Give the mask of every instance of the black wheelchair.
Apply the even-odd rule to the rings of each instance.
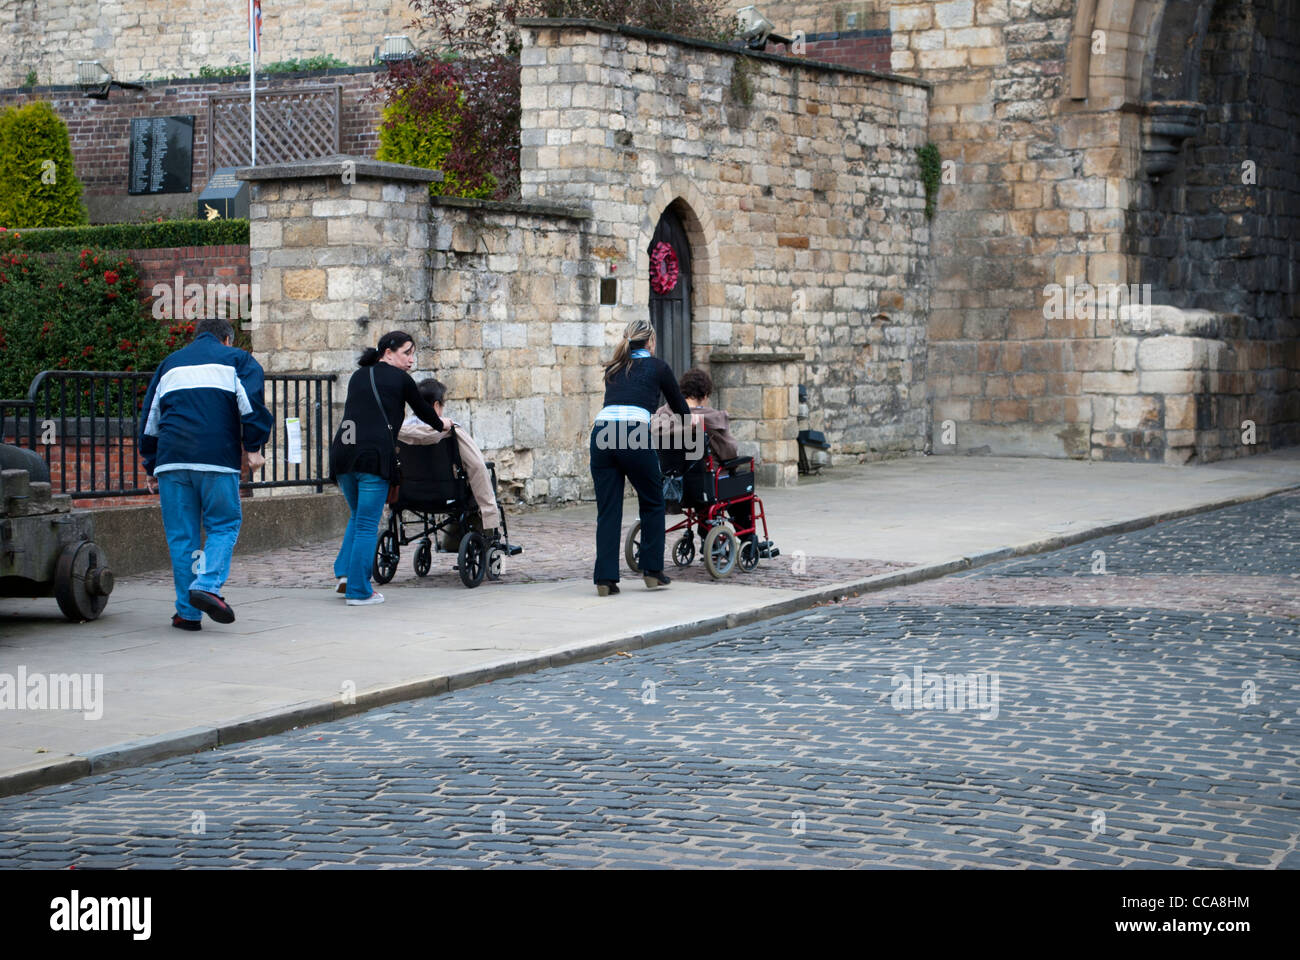
[[[769,539],[763,502],[755,493],[753,457],[742,456],[724,460],[714,456],[706,434],[702,456],[691,460],[681,449],[660,449],[659,456],[668,513],[684,513],[683,519],[665,530],[665,537],[678,531],[684,531],[672,548],[672,560],[677,567],[690,567],[696,556],[695,535],[699,536],[702,559],[709,574],[717,580],[729,575],[737,567],[746,572],[754,570],[762,559],[776,558],[780,552]],[[640,523],[638,519],[625,538],[625,558],[632,572],[639,573]],[[762,540],[756,534],[761,522]]]
[[[373,578],[377,583],[386,584],[395,576],[402,547],[418,541],[414,556],[414,571],[420,578],[429,575],[433,552],[447,552],[440,542],[444,535],[460,538],[455,568],[467,589],[476,587],[486,578],[495,582],[501,578],[507,556],[517,556],[524,548],[509,543],[506,515],[499,501],[494,463],[486,462],[500,520],[498,535],[492,537],[483,530],[481,513],[472,493],[453,427],[447,437],[435,444],[396,444],[403,472],[396,502],[388,507],[388,522],[381,530],[374,563]]]

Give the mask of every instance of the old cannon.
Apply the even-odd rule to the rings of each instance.
[[[63,615],[76,622],[96,619],[104,608],[115,583],[104,550],[93,542],[93,517],[88,511],[74,511],[68,494],[53,495],[43,461],[31,452],[0,444],[0,488],[0,597],[33,597],[54,596]],[[23,468],[9,469],[12,464],[22,464]]]

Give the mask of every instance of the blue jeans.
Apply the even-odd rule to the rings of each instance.
[[[374,591],[370,583],[378,539],[378,530],[388,495],[389,484],[382,476],[365,473],[344,473],[337,476],[338,485],[351,511],[351,516],[334,567],[335,578],[347,578],[346,597],[350,599],[367,599]]]
[[[189,603],[188,596],[190,589],[219,595],[229,575],[232,556],[242,521],[238,473],[185,470],[171,470],[157,474],[163,524],[172,562],[177,614],[187,620],[202,620],[202,612]],[[207,535],[200,550],[200,525]]]

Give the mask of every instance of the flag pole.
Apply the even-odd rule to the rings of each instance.
[[[255,81],[256,59],[256,24],[254,14],[254,0],[248,0],[249,47],[250,63],[250,109],[251,113],[250,126],[251,163],[254,167],[257,161],[256,124],[256,90]]]

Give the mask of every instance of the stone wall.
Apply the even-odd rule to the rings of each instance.
[[[1294,148],[1284,147],[1285,108],[1258,123],[1246,115],[1244,100],[1259,102],[1266,90],[1278,97],[1295,69],[1281,0],[1237,0],[1219,7],[1225,27],[1233,18],[1221,10],[1245,3],[1257,10],[1256,31],[1204,30],[1212,3],[1176,5],[1129,0],[1086,7],[1067,0],[950,0],[892,5],[893,68],[935,82],[930,134],[948,165],[934,224],[929,368],[936,429],[935,452],[972,452],[1181,462],[1266,449],[1214,440],[1244,403],[1260,414],[1259,426],[1278,425],[1276,440],[1295,434],[1294,308],[1297,248],[1286,244],[1294,202],[1290,186],[1246,194],[1222,176],[1236,158],[1229,139],[1249,137],[1284,185],[1294,183]],[[1090,288],[1150,283],[1155,306],[1246,308],[1245,323],[1226,315],[1207,323],[1194,316],[1171,320],[1172,327],[1232,332],[1216,348],[1155,345],[1169,330],[1132,328],[1117,313],[1092,306],[1064,313],[1049,309],[1049,287]],[[1224,126],[1181,144],[1181,116],[1158,89],[1172,78],[1194,76],[1203,64],[1201,87],[1223,85],[1210,109]],[[1153,184],[1152,163],[1193,163],[1197,189],[1184,192]],[[1243,95],[1241,71],[1223,57],[1230,48],[1249,61],[1251,46],[1275,49],[1254,71],[1259,93]],[[1255,387],[1274,397],[1261,405],[1240,392],[1246,372]],[[1182,15],[1194,6],[1206,13],[1199,34]],[[1179,372],[1163,365],[1176,354],[1190,365]],[[1144,354],[1160,365],[1143,371]]]
[[[440,198],[433,204],[429,342],[436,358],[435,374],[448,388],[447,413],[465,426],[496,465],[503,501],[556,502],[595,497],[587,459],[587,440],[594,417],[603,402],[602,364],[607,360],[604,334],[614,308],[599,305],[597,259],[591,248],[587,213],[545,204],[502,204]]]
[[[0,87],[18,86],[34,68],[40,84],[75,84],[77,60],[99,60],[117,79],[140,83],[147,78],[192,76],[203,66],[214,67],[248,62],[246,0],[231,0],[219,5],[199,0],[97,0],[0,0],[0,33],[6,40],[0,51]],[[406,34],[418,42],[410,27],[411,9],[407,0],[313,0],[306,16],[302,4],[271,2],[264,4],[260,58],[263,63],[331,54],[349,65],[372,64],[375,48],[386,34]]]
[[[264,314],[250,327],[253,351],[268,372],[350,373],[362,349],[391,329],[428,323],[429,213],[428,184],[440,176],[438,172],[341,156],[294,164],[240,169],[239,177],[250,181],[250,264],[253,283],[258,285]]]
[[[927,443],[925,324],[929,295],[926,259],[929,232],[915,150],[926,141],[927,89],[922,85],[771,57],[749,57],[722,46],[665,40],[659,35],[592,24],[537,21],[523,24],[523,198],[591,204],[592,253],[620,278],[617,305],[591,342],[608,343],[628,320],[646,314],[649,295],[648,244],[662,212],[672,204],[685,223],[694,257],[692,361],[707,365],[712,350],[801,352],[814,429],[824,430],[838,455],[881,457],[920,451]],[[735,73],[740,63],[753,92],[747,103]]]
[[[1225,357],[1223,371],[1202,389],[1200,422],[1220,426],[1229,443],[1209,443],[1202,427],[1197,444],[1202,457],[1235,456],[1243,419],[1257,422],[1261,449],[1300,443],[1300,197],[1300,101],[1289,93],[1300,85],[1300,10],[1293,4],[1235,2],[1218,4],[1204,25],[1204,42],[1196,72],[1153,92],[1178,104],[1197,103],[1197,132],[1187,140],[1163,175],[1138,178],[1135,202],[1126,223],[1125,247],[1137,257],[1143,279],[1152,283],[1156,302],[1227,316],[1196,324],[1219,343],[1211,355]]]
[[[195,216],[197,199],[212,173],[209,163],[208,105],[211,95],[249,91],[246,77],[150,83],[144,91],[113,90],[108,100],[90,100],[74,86],[0,90],[0,109],[37,100],[47,100],[68,126],[75,168],[84,188],[84,196],[92,224],[150,218],[156,215]],[[175,115],[195,116],[192,185],[190,193],[128,196],[130,131],[131,119]],[[381,101],[371,97],[378,70],[370,68],[338,70],[288,76],[259,77],[258,93],[296,89],[305,86],[339,85],[341,89],[340,137],[341,151],[352,156],[373,157],[377,151]]]

